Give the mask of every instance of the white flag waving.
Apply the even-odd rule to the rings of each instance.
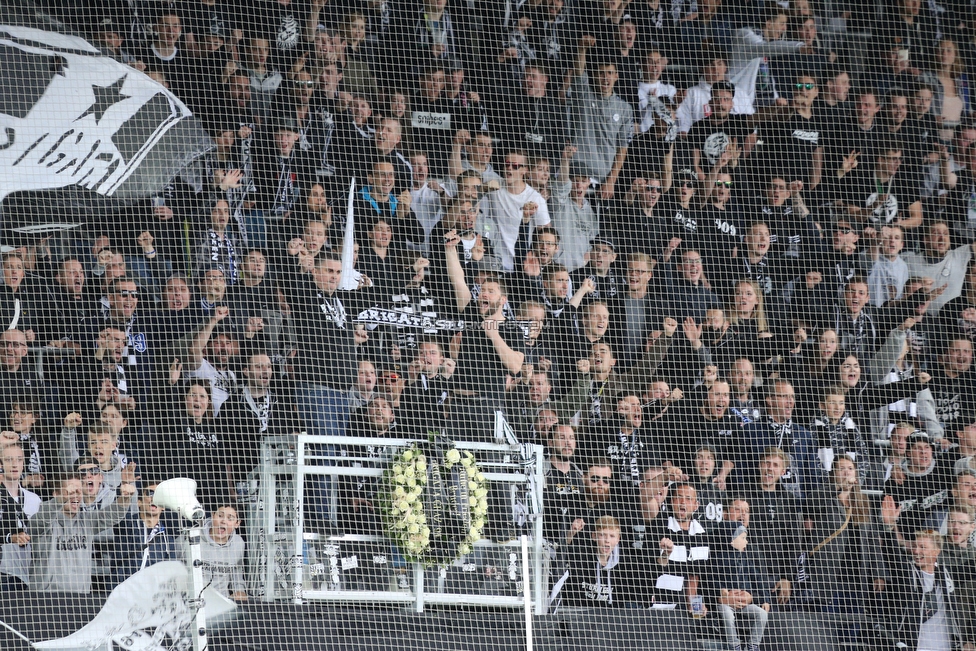
[[[0,200],[15,191],[47,190],[76,185],[104,196],[132,198],[156,193],[188,162],[211,147],[210,140],[181,101],[145,74],[104,55],[81,38],[22,26],[0,25],[0,170]]]

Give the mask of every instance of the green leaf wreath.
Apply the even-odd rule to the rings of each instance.
[[[474,543],[479,540],[487,518],[487,503],[488,483],[470,452],[457,450],[452,442],[436,441],[429,443],[415,443],[397,453],[383,476],[378,498],[386,533],[409,560],[430,566],[446,564],[471,551]]]

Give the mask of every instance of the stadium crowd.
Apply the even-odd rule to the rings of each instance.
[[[82,230],[7,243],[1,296],[2,589],[73,592],[108,589],[144,566],[178,556],[178,524],[151,504],[154,488],[167,477],[192,477],[209,514],[206,565],[226,594],[246,601],[243,554],[262,436],[308,434],[410,437],[436,430],[455,440],[494,441],[494,413],[501,409],[519,440],[547,446],[545,529],[553,570],[553,606],[675,607],[716,620],[730,648],[759,648],[770,611],[804,609],[862,617],[885,639],[932,651],[976,650],[976,370],[976,125],[969,82],[976,70],[976,22],[969,2],[822,3],[804,0],[533,0],[496,2],[348,0],[105,0],[71,3],[49,1],[48,10],[111,56],[157,79],[191,108],[213,137],[203,189],[183,177],[131,209],[123,224],[93,218]],[[373,483],[343,483],[336,510],[322,493],[307,504],[308,522],[330,532],[378,533]],[[486,533],[497,540],[516,532],[517,522],[497,509]],[[343,243],[351,215],[355,266],[343,272]]]

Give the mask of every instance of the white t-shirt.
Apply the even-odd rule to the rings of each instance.
[[[522,208],[526,203],[533,202],[538,206],[536,213],[530,224],[530,237],[536,227],[547,225],[551,222],[545,199],[531,186],[526,185],[524,190],[518,194],[513,194],[504,188],[490,193],[484,198],[485,224],[495,252],[500,257],[503,270],[507,272],[514,271],[515,246],[519,233],[522,217]]]
[[[920,572],[923,584],[922,617],[919,633],[917,651],[951,651],[953,647],[949,627],[942,586],[936,586],[934,574]]]
[[[702,80],[699,84],[690,88],[686,91],[685,98],[677,109],[676,114],[679,132],[687,134],[693,124],[711,115],[710,101],[711,97],[711,85]],[[744,93],[737,88],[734,90],[732,114],[751,114],[751,99]]]
[[[411,210],[424,229],[425,239],[423,246],[425,253],[428,249],[430,233],[444,215],[440,195],[432,189],[426,182],[420,189],[410,189],[412,199]],[[447,193],[450,198],[452,193]]]
[[[654,124],[653,111],[648,110],[648,97],[657,97],[659,98],[666,97],[673,100],[677,92],[676,87],[659,80],[653,83],[643,82],[638,83],[638,92],[640,115],[640,128],[641,132],[647,132]]]
[[[961,295],[969,263],[972,258],[972,251],[969,245],[964,245],[949,251],[945,257],[934,263],[930,263],[926,256],[913,253],[903,253],[902,258],[907,262],[909,275],[930,278],[934,281],[934,289],[946,285],[946,290],[939,296],[933,299],[928,309],[928,314],[935,315],[949,301]]]

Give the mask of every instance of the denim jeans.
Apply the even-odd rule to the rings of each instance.
[[[345,436],[349,418],[349,405],[346,393],[324,385],[305,383],[299,383],[296,389],[296,396],[300,418],[307,434],[317,436]],[[324,475],[311,475],[306,478],[305,489],[306,518],[324,523],[336,524],[337,516],[336,502],[338,485],[331,476]],[[308,449],[312,454],[333,456],[339,452],[334,445],[313,445]],[[323,460],[322,464],[332,464]]]

